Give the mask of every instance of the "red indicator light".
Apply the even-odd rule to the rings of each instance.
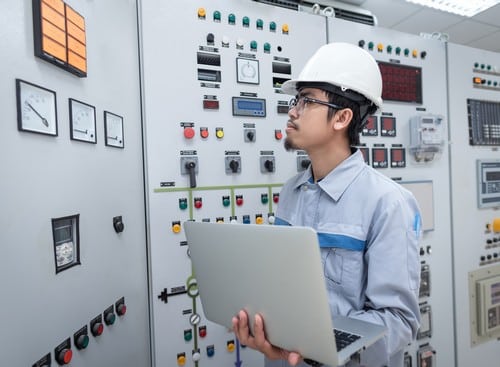
[[[194,137],[195,133],[194,129],[191,127],[185,127],[184,130],[184,136],[186,139],[190,139]]]
[[[206,109],[219,109],[219,101],[217,100],[203,100],[203,108]]]

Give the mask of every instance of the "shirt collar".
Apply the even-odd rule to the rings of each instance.
[[[322,190],[330,196],[333,200],[338,201],[347,188],[366,165],[363,155],[359,149],[356,149],[354,153],[352,154],[342,162],[326,176],[321,180],[317,184]],[[309,185],[314,184],[311,166],[297,177],[295,188],[297,188],[305,184]]]

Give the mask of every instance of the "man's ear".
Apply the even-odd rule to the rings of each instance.
[[[353,117],[353,113],[351,109],[347,108],[346,108],[339,110],[335,113],[334,118],[334,123],[333,125],[334,129],[339,130],[347,129]]]

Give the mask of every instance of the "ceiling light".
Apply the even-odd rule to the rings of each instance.
[[[417,4],[452,13],[457,14],[462,16],[471,17],[499,3],[500,3],[500,0],[407,0],[405,1]]]

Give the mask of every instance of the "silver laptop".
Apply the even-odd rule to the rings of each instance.
[[[239,224],[227,224],[189,221],[184,224],[186,236],[203,309],[206,319],[232,329],[232,318],[241,308],[246,310],[252,323],[255,312],[263,315],[267,338],[273,345],[298,352],[305,358],[332,366],[345,364],[352,356],[375,342],[385,334],[385,327],[345,317],[331,319],[317,236],[314,229],[303,227]],[[339,331],[352,336],[349,343],[335,339]],[[350,344],[340,349],[336,343]]]

